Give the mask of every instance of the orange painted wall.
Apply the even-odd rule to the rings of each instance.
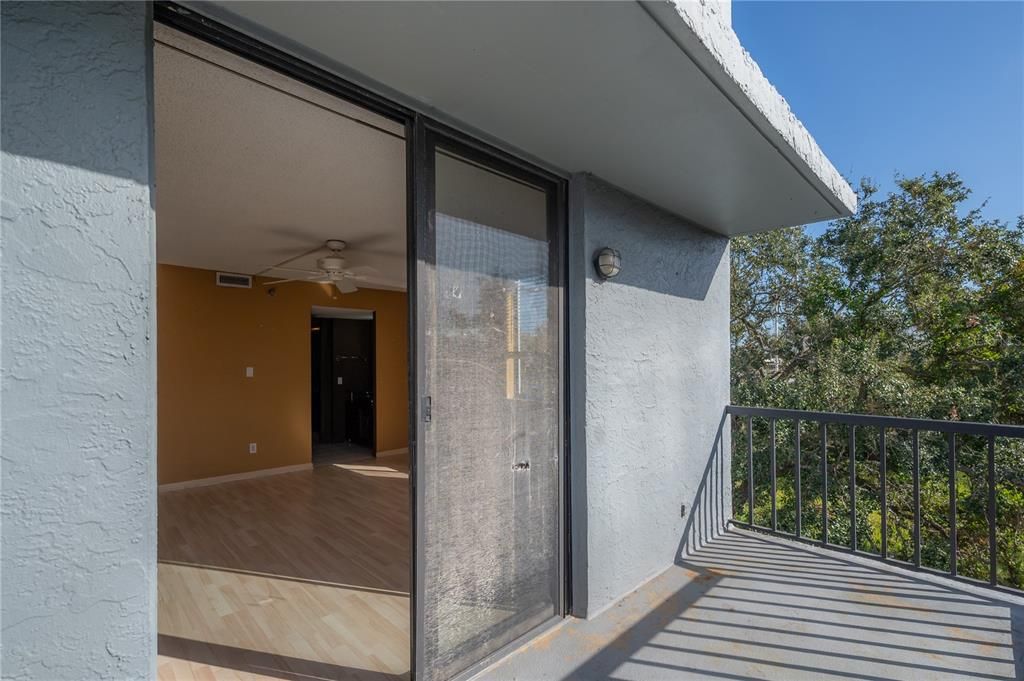
[[[405,448],[408,444],[408,334],[406,293],[367,289],[343,296],[329,286],[296,282],[277,286],[273,297],[258,279],[252,289],[218,288],[212,271],[159,264],[157,281],[158,309],[158,480],[162,484],[311,462],[310,318],[313,305],[375,310],[376,316],[376,372],[377,450],[382,451]],[[248,455],[249,442],[258,443],[258,454]],[[245,378],[245,367],[254,366],[254,378]]]

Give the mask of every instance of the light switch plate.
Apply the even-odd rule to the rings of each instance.
[[[256,454],[257,452],[257,443],[253,442],[249,444],[249,453],[252,454]]]
[[[245,374],[247,378],[252,378],[254,375],[254,367],[246,367],[245,370]]]
[[[338,378],[337,376],[337,385],[343,385],[343,379],[340,375]]]

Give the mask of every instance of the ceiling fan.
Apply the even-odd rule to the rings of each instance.
[[[287,259],[262,271],[259,275],[278,270],[309,275],[305,277],[297,277],[266,282],[262,285],[269,286],[298,281],[334,285],[340,293],[351,293],[357,291],[358,287],[355,282],[366,280],[378,272],[375,268],[366,266],[350,268],[346,267],[346,258],[341,254],[347,247],[347,243],[342,240],[332,239],[313,249]],[[286,266],[290,263],[320,252],[326,253],[316,261],[317,271]]]

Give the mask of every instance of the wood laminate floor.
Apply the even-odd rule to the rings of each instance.
[[[161,681],[286,679],[290,680],[335,679],[358,681],[395,681],[409,677],[409,547],[410,535],[407,462],[404,457],[352,459],[303,471],[160,494],[159,504],[159,643],[158,676]]]

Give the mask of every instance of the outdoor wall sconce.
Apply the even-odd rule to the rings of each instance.
[[[594,261],[594,265],[599,277],[603,280],[611,279],[617,276],[621,269],[621,257],[618,251],[609,247],[605,247],[597,251]]]

